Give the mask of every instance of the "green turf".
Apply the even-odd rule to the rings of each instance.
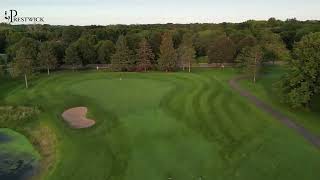
[[[57,133],[58,145],[58,157],[56,165],[48,175],[46,179],[53,180],[112,180],[139,180],[144,179],[165,180],[171,177],[179,180],[196,179],[201,176],[207,179],[235,180],[262,179],[318,180],[320,176],[320,152],[293,131],[285,127],[263,112],[257,109],[229,88],[227,81],[237,73],[231,69],[223,70],[197,70],[192,73],[117,73],[95,72],[60,72],[49,77],[45,76],[30,82],[30,89],[25,90],[22,83],[18,85],[12,83],[1,89],[0,96],[7,105],[28,105],[37,106],[42,111],[39,116],[39,121],[47,124]],[[87,106],[89,110],[89,117],[96,120],[97,124],[90,129],[76,130],[69,128],[63,121],[60,116],[64,109],[75,106]]]
[[[288,105],[281,103],[279,99],[279,95],[276,88],[275,83],[279,81],[286,71],[285,66],[272,66],[268,67],[265,73],[261,75],[256,84],[255,84],[248,80],[244,80],[240,83],[243,87],[249,90],[258,97],[274,107],[280,110],[284,113],[290,117],[297,123],[302,125],[312,132],[320,137],[320,97],[315,97],[311,104],[312,106],[308,109],[291,109]]]

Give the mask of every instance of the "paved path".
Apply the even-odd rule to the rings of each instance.
[[[258,108],[261,109],[272,116],[276,119],[281,122],[286,126],[294,130],[301,135],[309,142],[316,147],[320,149],[320,137],[318,137],[314,135],[306,129],[303,127],[297,124],[290,118],[276,109],[275,109],[269,105],[260,100],[255,96],[249,92],[249,91],[242,88],[240,86],[237,82],[242,79],[243,79],[247,78],[244,76],[241,76],[234,78],[229,81],[229,84],[234,90],[239,92],[241,96],[245,97]]]

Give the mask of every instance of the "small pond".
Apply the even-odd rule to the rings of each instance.
[[[33,147],[31,143],[27,139],[27,138],[20,134],[16,132],[9,129],[0,128],[0,180],[20,180],[27,179],[27,177],[31,176],[35,173],[36,167],[38,167],[40,156]]]

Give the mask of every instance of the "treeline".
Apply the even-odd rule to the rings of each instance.
[[[216,24],[197,24],[179,25],[175,24],[157,25],[138,25],[88,26],[84,27],[68,26],[32,25],[26,26],[22,25],[16,26],[12,26],[5,24],[0,24],[0,53],[4,53],[8,55],[8,62],[13,62],[19,51],[23,52],[26,47],[29,54],[27,56],[33,60],[35,65],[43,67],[46,66],[52,68],[65,64],[75,65],[98,64],[106,64],[115,63],[114,70],[139,70],[147,68],[155,68],[165,70],[174,70],[179,65],[185,65],[189,62],[179,62],[181,56],[185,56],[187,51],[181,46],[188,46],[192,52],[189,56],[194,56],[193,61],[199,57],[208,56],[209,63],[214,63],[235,62],[238,56],[245,47],[260,46],[263,54],[262,59],[266,61],[273,61],[286,59],[287,50],[292,50],[294,42],[299,41],[303,35],[320,30],[320,23],[317,21],[309,21],[303,22],[292,19],[285,21],[280,21],[272,18],[267,21],[249,21],[237,24],[228,23]],[[173,52],[166,54],[172,56],[172,62],[167,62],[162,54],[167,52],[160,52],[165,49]],[[141,57],[144,51],[148,51],[148,62],[141,63]],[[50,56],[50,62],[40,62]],[[121,55],[118,53],[123,50],[128,51]],[[124,63],[124,67],[118,66]],[[142,61],[146,61],[145,56]],[[185,44],[181,45],[184,40]]]
[[[295,19],[289,19],[284,22],[271,17],[268,21],[256,21],[252,20],[241,23],[199,24],[167,24],[145,25],[121,25],[99,26],[61,26],[39,25],[16,25],[0,24],[0,75],[3,74],[4,66],[10,66],[12,76],[24,76],[27,88],[27,76],[38,70],[46,70],[50,75],[50,70],[65,65],[75,68],[89,64],[109,64],[113,71],[146,71],[151,70],[174,71],[180,68],[191,70],[191,64],[197,62],[198,59],[207,59],[207,63],[219,63],[222,68],[224,63],[236,63],[243,72],[250,74],[254,82],[264,62],[286,61],[290,63],[291,71],[278,86],[282,93],[285,101],[294,107],[307,106],[315,94],[319,94],[319,48],[319,34],[311,34],[320,31],[320,21],[299,21]]]

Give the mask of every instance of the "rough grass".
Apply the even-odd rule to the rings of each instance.
[[[33,107],[13,106],[0,106],[0,123],[2,128],[13,128],[20,129],[24,127],[24,125],[28,123],[28,121],[31,121],[39,112],[39,110],[37,108]]]
[[[302,125],[309,130],[320,137],[320,98],[316,97],[314,98],[309,109],[291,109],[288,105],[281,103],[279,99],[279,95],[276,88],[274,84],[280,80],[282,75],[286,72],[286,66],[270,66],[266,71],[258,80],[256,84],[254,84],[248,80],[244,80],[240,83],[243,87],[249,90],[258,97],[273,106],[279,109],[298,123]]]
[[[201,176],[207,179],[244,179],[264,179],[317,180],[320,176],[320,152],[295,133],[250,104],[244,99],[230,89],[226,82],[237,73],[231,69],[224,70],[196,70],[192,73],[116,73],[94,72],[63,72],[55,74],[49,77],[45,76],[31,82],[31,89],[25,90],[22,85],[11,84],[1,89],[0,94],[6,104],[27,104],[39,107],[41,111],[39,121],[47,125],[56,135],[57,145],[57,153],[55,165],[44,179],[55,180],[67,179],[72,180],[104,179],[133,180],[143,179],[162,180],[172,177],[176,179],[196,179]],[[89,110],[89,118],[96,119],[97,123],[93,128],[79,130],[71,129],[61,118],[61,114],[65,109],[76,106],[86,106]]]

